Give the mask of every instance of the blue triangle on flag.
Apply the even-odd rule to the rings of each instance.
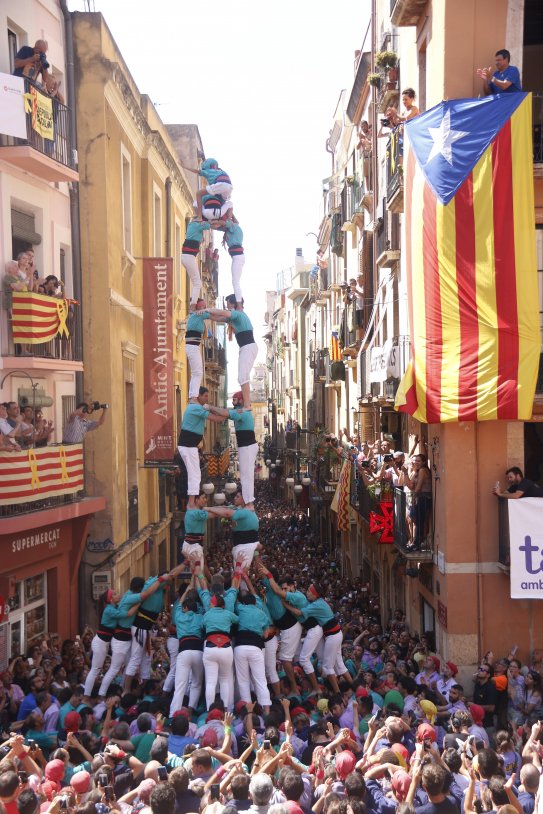
[[[528,94],[523,92],[511,92],[478,99],[460,99],[442,102],[427,112],[405,123],[405,130],[417,161],[429,185],[440,202],[446,205],[451,200],[488,147]]]

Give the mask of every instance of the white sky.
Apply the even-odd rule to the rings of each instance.
[[[245,306],[255,328],[255,337],[262,350],[261,329],[265,307],[264,290],[275,289],[277,271],[293,265],[296,247],[303,247],[306,262],[315,260],[316,240],[306,232],[318,232],[322,211],[322,179],[331,174],[331,157],[324,149],[341,89],[352,87],[355,50],[361,46],[369,18],[370,0],[277,0],[269,4],[247,0],[191,2],[184,0],[94,0],[95,11],[101,11],[141,92],[149,95],[165,123],[197,123],[207,157],[213,156],[232,178],[234,210],[243,230],[246,261],[242,281]],[[221,294],[231,292],[229,255],[221,255]],[[69,0],[70,10],[84,11],[83,0]],[[220,232],[214,243],[220,244]]]

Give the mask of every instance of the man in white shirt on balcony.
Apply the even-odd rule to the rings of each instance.
[[[0,437],[1,443],[0,448],[8,449],[12,448],[16,451],[20,451],[20,447],[16,440],[22,434],[22,416],[20,416],[20,420],[15,427],[11,426],[8,420],[8,409],[9,403],[0,403]]]

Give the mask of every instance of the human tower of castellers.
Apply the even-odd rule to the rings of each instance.
[[[188,225],[181,258],[192,284],[190,313],[186,327],[186,353],[191,372],[189,400],[184,411],[178,449],[188,473],[188,500],[184,523],[183,562],[168,573],[148,578],[134,577],[124,596],[111,589],[103,595],[99,628],[92,642],[92,665],[83,690],[88,700],[101,676],[98,694],[103,700],[114,678],[124,673],[124,690],[128,691],[137,675],[143,682],[150,678],[153,629],[169,595],[170,583],[189,566],[192,579],[180,589],[172,607],[169,642],[170,668],[163,690],[173,694],[169,715],[173,715],[184,706],[196,712],[204,689],[207,710],[216,700],[217,691],[227,711],[233,710],[235,702],[256,700],[267,714],[272,696],[281,696],[280,669],[293,689],[296,685],[294,662],[299,662],[315,696],[323,691],[316,678],[314,663],[318,661],[321,677],[335,694],[339,692],[338,677],[353,682],[341,656],[342,632],[335,614],[314,583],[306,587],[305,593],[297,589],[291,577],[280,577],[272,565],[263,565],[255,498],[254,470],[258,450],[251,407],[250,374],[258,352],[250,319],[244,311],[240,282],[244,264],[243,235],[231,203],[232,184],[228,175],[212,158],[204,160],[199,170],[189,170],[205,178],[208,185],[197,194],[196,216]],[[234,507],[210,507],[200,487],[201,474],[198,448],[203,439],[206,421],[222,422],[229,419],[234,422],[238,449],[241,488],[234,498]],[[233,395],[232,410],[208,404],[208,390],[201,386],[203,371],[201,345],[206,319],[226,323],[239,345],[238,379],[241,390]],[[233,293],[226,298],[227,310],[208,308],[200,296],[202,283],[196,259],[205,230],[221,230],[232,261]],[[230,520],[233,566],[231,584],[214,583],[211,570],[214,564],[204,559],[203,539],[207,521],[214,516]],[[102,675],[102,668],[111,647],[110,668]]]

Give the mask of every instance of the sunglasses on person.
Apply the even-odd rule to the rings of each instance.
[[[490,672],[488,668],[489,667],[484,666],[480,666],[479,668],[479,672],[489,673]]]

